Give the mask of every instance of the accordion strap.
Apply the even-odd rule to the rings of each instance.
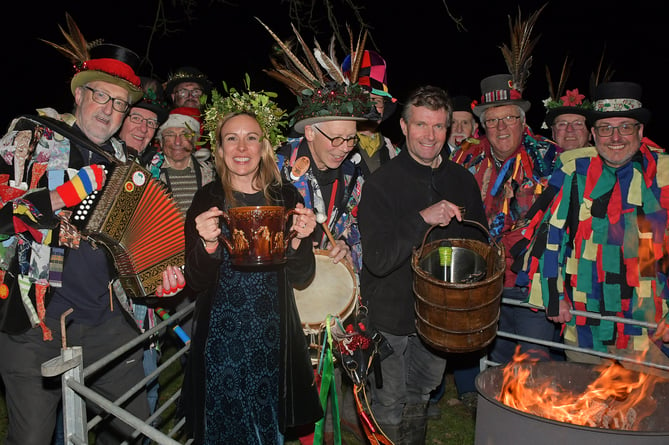
[[[122,162],[87,139],[82,137],[76,132],[66,123],[47,116],[27,115],[23,115],[21,118],[33,121],[48,127],[82,147],[103,157],[113,164],[122,164]]]

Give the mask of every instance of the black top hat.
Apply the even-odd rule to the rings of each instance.
[[[597,86],[593,100],[593,109],[588,111],[587,116],[590,125],[594,124],[597,120],[612,117],[629,117],[635,119],[644,125],[649,121],[651,114],[649,110],[643,107],[641,100],[642,89],[639,84],[631,82],[606,82]]]
[[[468,96],[458,95],[451,98],[452,106],[452,112],[461,111],[465,111],[473,114],[473,108],[475,105],[474,101]]]
[[[527,112],[530,107],[530,102],[526,100],[522,99],[522,94],[514,85],[512,76],[509,74],[499,74],[484,78],[481,82],[481,103],[472,108],[474,113],[478,118],[488,108],[506,105],[518,105],[523,111]]]
[[[545,118],[545,122],[548,127],[552,126],[556,118],[561,115],[566,114],[575,114],[583,116],[587,118],[588,116],[588,109],[582,107],[572,106],[562,106],[549,109],[547,113]]]
[[[174,73],[170,75],[165,86],[165,93],[168,97],[173,93],[174,88],[179,84],[185,82],[193,82],[199,84],[207,96],[211,91],[212,85],[207,76],[195,67],[185,66],[177,69]]]

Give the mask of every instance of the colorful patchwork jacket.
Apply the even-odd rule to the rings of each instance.
[[[338,180],[344,186],[338,189],[343,190],[342,201],[335,204],[330,215],[329,227],[335,239],[344,238],[351,251],[353,262],[356,272],[359,272],[362,266],[362,251],[357,221],[357,209],[364,180],[360,163],[356,163],[350,156],[339,167]],[[290,138],[288,142],[278,149],[277,154],[278,165],[282,173],[282,176],[293,183],[304,198],[306,207],[314,209],[319,194],[314,187],[318,188],[318,184],[315,178],[314,165],[306,140],[302,138]],[[297,159],[304,156],[308,157],[310,161],[309,168],[299,177],[291,176],[292,167]],[[316,235],[323,233],[317,230]],[[326,242],[324,235],[322,243]]]
[[[557,316],[561,299],[568,300],[574,309],[606,315],[657,323],[666,316],[668,308],[667,272],[669,268],[669,230],[667,226],[669,206],[669,155],[645,137],[641,147],[629,163],[616,169],[606,165],[593,147],[564,152],[546,192],[528,214],[532,222],[524,230],[524,238],[513,248],[519,259],[514,267],[518,272],[518,285],[531,285],[530,304],[545,307],[549,316]],[[612,344],[619,349],[647,350],[648,344],[647,329],[638,326],[577,316],[570,321],[564,337],[578,342],[579,346],[605,352]]]
[[[21,333],[33,327],[42,326],[44,340],[50,340],[51,336],[44,322],[45,313],[50,297],[50,288],[62,286],[62,271],[67,248],[60,243],[60,222],[52,210],[49,192],[75,175],[81,167],[88,164],[82,153],[89,153],[82,149],[71,149],[71,141],[48,127],[28,117],[13,120],[7,133],[0,139],[0,331],[14,334]],[[39,114],[62,121],[71,126],[75,123],[73,115],[60,115],[51,109],[42,109]],[[121,142],[112,138],[109,148],[118,159],[125,160],[125,149]],[[117,280],[111,284],[124,309],[129,310],[129,303]],[[80,133],[78,129],[72,129],[76,133]]]
[[[510,254],[510,247],[522,236],[517,229],[525,224],[525,214],[545,188],[551,175],[559,148],[546,138],[534,134],[526,126],[521,145],[505,162],[498,161],[492,154],[490,143],[484,135],[477,143],[464,144],[452,156],[452,160],[468,169],[475,177],[479,185],[491,236],[500,241],[505,246],[507,266],[511,266],[513,259]],[[515,274],[507,267],[504,286],[512,288],[515,284]]]

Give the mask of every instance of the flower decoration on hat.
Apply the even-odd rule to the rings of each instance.
[[[583,93],[582,95],[577,88],[572,90],[565,90],[565,86],[572,63],[567,56],[562,67],[557,88],[556,90],[553,85],[550,70],[546,66],[546,74],[550,96],[542,102],[547,111],[546,116],[541,128],[546,129],[552,125],[555,119],[562,114],[579,114],[585,116],[587,111],[592,109],[592,104]]]
[[[585,95],[579,93],[578,88],[571,90],[567,90],[563,96],[561,96],[556,100],[551,97],[548,98],[543,101],[544,105],[548,110],[560,107],[572,107],[590,109],[592,106],[591,101],[587,100]]]
[[[349,80],[344,74],[337,60],[334,49],[336,39],[332,36],[327,55],[316,41],[313,51],[308,47],[296,28],[291,26],[306,57],[303,61],[295,55],[287,43],[283,41],[266,25],[256,18],[275,40],[279,44],[281,60],[276,57],[271,58],[273,69],[264,71],[273,78],[284,84],[297,98],[298,106],[290,115],[290,124],[297,132],[303,132],[306,125],[333,120],[377,120],[381,118],[367,90],[357,83]],[[351,64],[353,72],[358,72],[362,63],[364,46],[367,35],[366,31],[361,33],[355,46],[350,51],[354,56]],[[353,38],[350,28],[349,33],[353,43]]]
[[[207,102],[209,103],[204,112],[204,129],[212,147],[216,146],[218,137],[216,131],[219,120],[230,114],[249,113],[255,117],[263,131],[263,135],[268,139],[273,147],[278,146],[286,140],[283,134],[284,129],[287,125],[286,116],[286,111],[280,108],[274,101],[277,96],[275,92],[255,91],[250,91],[250,79],[247,73],[244,83],[246,92],[239,91],[234,88],[228,88],[227,84],[223,82],[224,95],[215,89],[211,91],[211,97]]]

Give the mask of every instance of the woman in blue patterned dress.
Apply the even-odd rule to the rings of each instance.
[[[291,183],[282,182],[274,157],[272,139],[276,139],[276,128],[267,123],[267,115],[250,106],[235,112],[230,103],[214,95],[214,107],[219,107],[206,116],[216,125],[214,152],[218,178],[196,194],[186,217],[186,277],[199,294],[195,314],[194,334],[184,387],[186,415],[196,443],[217,444],[239,443],[250,444],[282,444],[286,428],[314,422],[322,416],[305,337],[302,331],[291,285],[306,284],[312,277],[316,266],[310,236],[316,225],[314,212],[304,207],[302,198]],[[228,249],[218,240],[221,233],[230,240],[230,234],[221,217],[224,210],[235,206],[278,205],[297,210],[290,228],[298,233],[289,241],[286,264],[271,267],[259,266],[240,268],[232,265]]]

